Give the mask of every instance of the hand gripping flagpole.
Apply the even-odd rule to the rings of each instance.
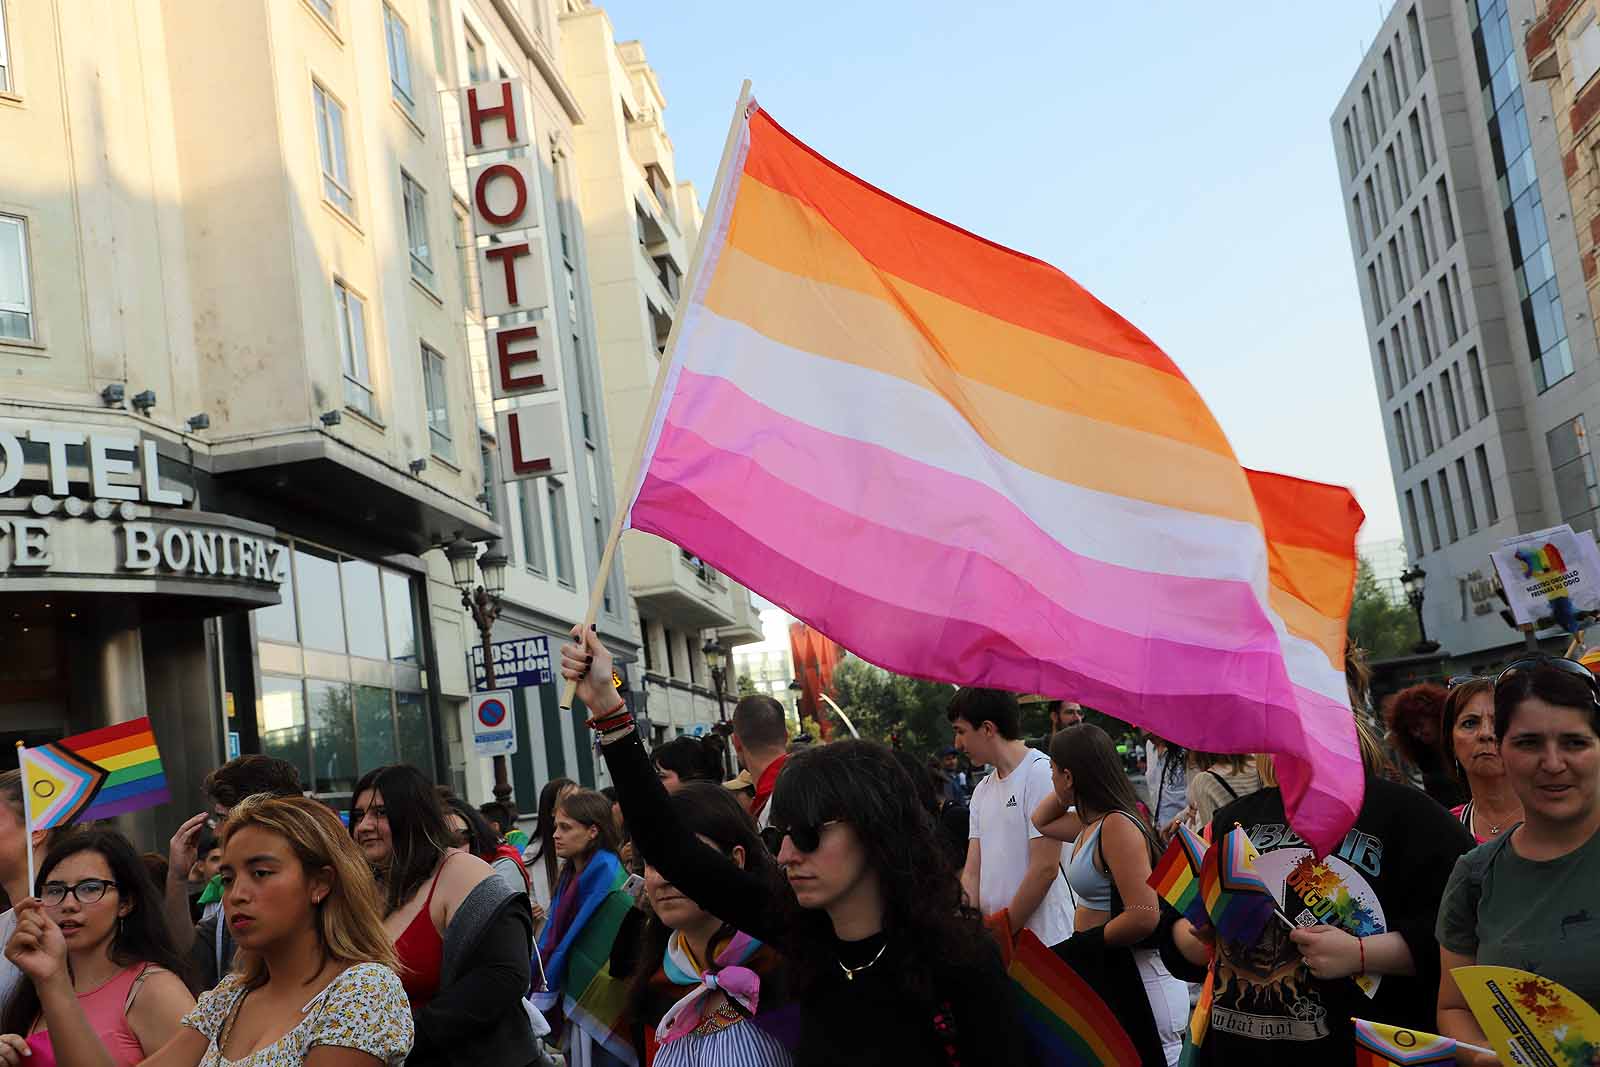
[[[702,226],[697,237],[688,275],[681,289],[671,328],[658,366],[653,388],[626,479],[621,482],[631,493],[626,505],[618,508],[594,578],[583,629],[588,630],[593,626],[600,611],[615,555],[639,480],[650,435],[649,431],[660,405],[684,319],[684,311],[695,290],[706,252],[708,226]],[[731,122],[707,210],[707,219],[714,218],[727,188],[730,167],[741,124],[747,121],[747,113],[752,100],[750,79],[744,79]],[[558,706],[564,711],[571,709],[576,693],[576,681],[566,680]]]

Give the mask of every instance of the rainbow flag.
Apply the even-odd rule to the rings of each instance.
[[[1031,1055],[1029,1062],[1067,1067],[1135,1067],[1140,1062],[1135,1047],[1109,1007],[1069,965],[1044,946],[1033,932],[1025,929],[1014,943],[1008,972],[1018,990],[1021,1013]]]
[[[1188,828],[1180,824],[1160,861],[1149,876],[1148,883],[1166,901],[1198,927],[1207,925],[1209,920],[1201,893],[1199,878],[1209,846]]]
[[[80,817],[83,822],[120,815],[165,803],[171,799],[165,774],[149,717],[145,717],[66,738],[58,743],[78,757],[103,769],[107,774],[92,802]]]
[[[1270,890],[1255,869],[1255,861],[1259,855],[1243,827],[1236,827],[1206,854],[1200,876],[1201,890],[1207,912],[1219,936],[1232,943],[1254,944],[1276,910],[1276,902]]]
[[[1421,1065],[1447,1065],[1455,1063],[1456,1040],[1442,1036],[1353,1018],[1356,1042],[1356,1067],[1417,1067]]]
[[[1345,626],[1355,575],[1354,537],[1363,516],[1348,490],[1244,470],[1196,389],[1152,341],[1058,270],[919,211],[827,161],[743,96],[663,365],[624,522],[677,543],[865,659],[906,675],[1072,698],[1202,751],[1273,752],[1292,825],[1320,853],[1340,842],[1362,804],[1363,777],[1343,673]]]

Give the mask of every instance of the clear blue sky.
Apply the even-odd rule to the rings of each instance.
[[[711,0],[604,0],[619,40],[640,39],[662,83],[679,172],[708,196],[740,81],[750,77],[758,100],[784,126],[845,168],[934,214],[1057,265],[1151,336],[1197,385],[1247,465],[1350,486],[1368,515],[1363,540],[1401,535],[1327,121],[1387,9],[1367,0],[1315,4],[1089,3],[1085,0],[875,1],[799,5]]]

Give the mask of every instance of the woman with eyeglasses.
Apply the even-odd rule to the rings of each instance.
[[[671,806],[629,715],[611,687],[611,656],[592,631],[574,628],[573,643],[561,647],[562,670],[588,708],[635,840],[647,862],[697,907],[781,952],[793,978],[801,1012],[794,1062],[801,1067],[872,1065],[1008,1065],[1025,1063],[1022,1024],[1010,983],[978,913],[965,904],[956,875],[937,840],[932,820],[889,748],[871,742],[843,741],[794,752],[779,777],[771,801],[771,823],[762,836],[788,879],[782,892],[697,837]]]
[[[63,937],[73,989],[90,1025],[118,1067],[130,1067],[165,1044],[179,1030],[179,1021],[195,1002],[181,975],[186,971],[163,918],[161,897],[138,854],[120,833],[93,830],[69,836],[51,850],[39,869],[34,892]],[[28,1047],[32,1067],[52,1067],[56,1060],[38,991],[31,982],[23,982],[0,1014],[0,1044]]]
[[[83,937],[63,929],[45,906],[32,898],[19,905],[20,920],[5,952],[37,988],[57,1060],[65,1067],[117,1067],[134,1062],[157,1067],[398,1067],[412,1046],[412,1025],[394,965],[394,952],[383,932],[371,878],[334,811],[314,799],[255,795],[235,806],[222,830],[225,914],[237,940],[233,971],[170,1027],[170,1036],[148,1058],[134,1057],[125,1045],[114,1046],[97,1032],[97,1010],[73,995],[74,977],[67,963],[68,941]],[[42,1062],[10,1035],[0,1038],[0,1065],[33,1067]]]
[[[1479,844],[1492,840],[1523,820],[1523,807],[1507,776],[1495,730],[1493,679],[1469,677],[1451,679],[1443,713],[1442,735],[1452,758],[1452,768],[1457,780],[1468,789],[1469,799],[1451,810]]]
[[[1495,730],[1506,775],[1523,808],[1523,820],[1459,859],[1451,876],[1439,912],[1437,928],[1442,967],[1438,1004],[1440,1033],[1481,1046],[1488,1043],[1450,973],[1455,968],[1479,963],[1525,969],[1563,984],[1592,1004],[1600,1005],[1600,906],[1596,905],[1600,874],[1600,685],[1585,667],[1570,660],[1541,656],[1519,660],[1506,667],[1493,686]],[[1493,1056],[1464,1061],[1492,1065]]]

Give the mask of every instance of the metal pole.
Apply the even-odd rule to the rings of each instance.
[[[492,656],[492,627],[499,614],[498,607],[484,588],[480,586],[471,592],[463,591],[462,595],[463,603],[470,611],[479,629],[484,662],[486,690],[491,691],[497,687],[497,681]],[[511,800],[512,788],[509,782],[508,764],[505,755],[495,755],[492,762],[494,777],[493,793],[495,801],[506,807],[515,815],[515,808]]]

